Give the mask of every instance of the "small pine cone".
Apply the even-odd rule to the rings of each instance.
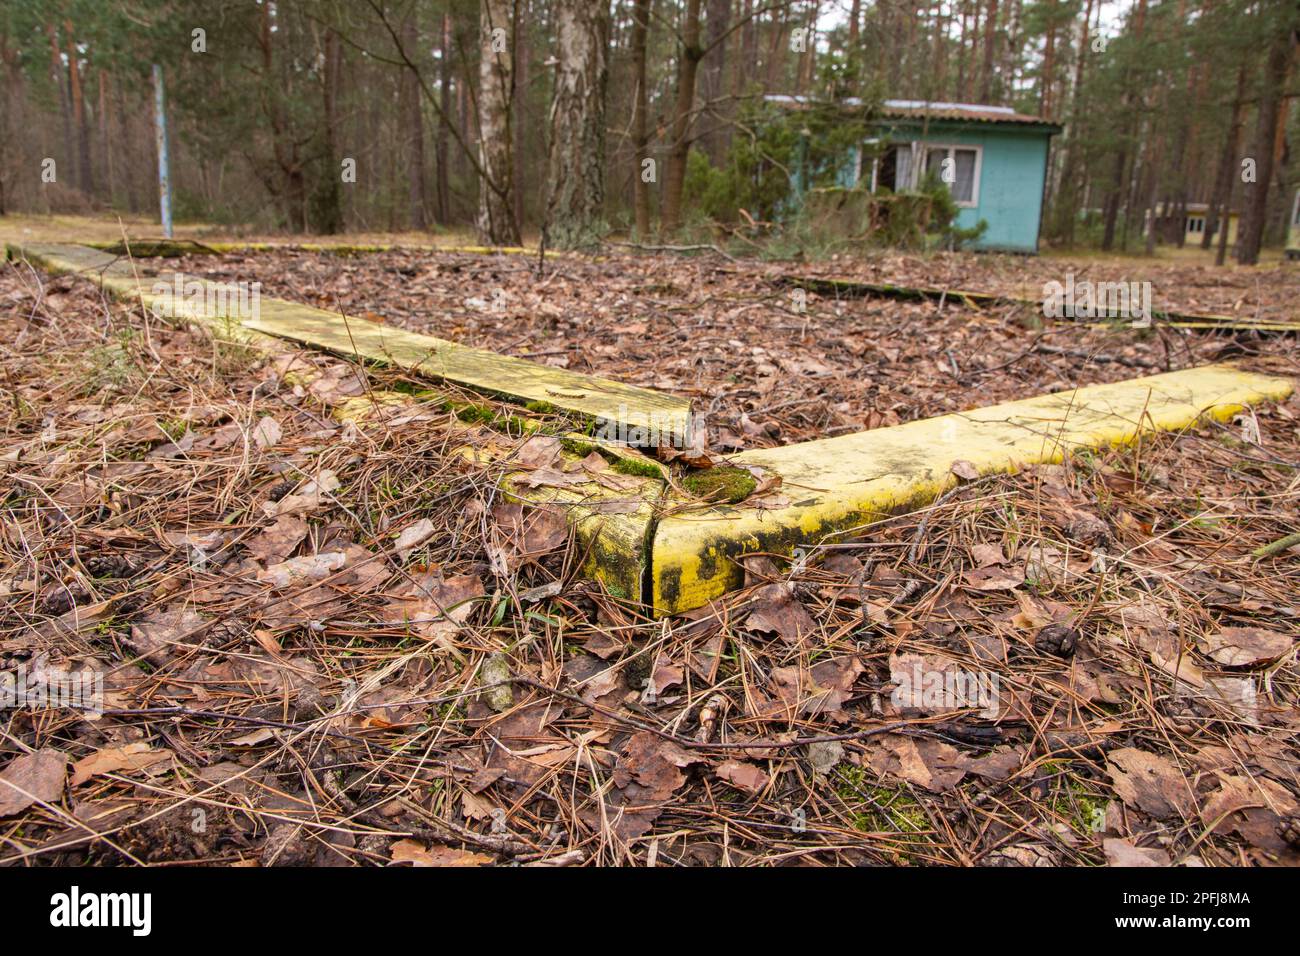
[[[135,566],[126,556],[118,554],[95,553],[83,557],[83,563],[87,571],[95,577],[127,578],[133,575],[135,571]]]
[[[1277,828],[1279,835],[1292,847],[1300,850],[1300,816],[1292,815],[1281,819]]]
[[[1200,717],[1194,701],[1186,696],[1177,695],[1157,699],[1156,710],[1165,717],[1173,728],[1180,733],[1187,734],[1193,733],[1200,725]]]
[[[1069,539],[1087,547],[1097,545],[1109,538],[1109,529],[1105,522],[1097,516],[1085,511],[1076,511],[1071,516],[1066,526],[1065,530]]]
[[[86,600],[89,596],[87,592],[76,585],[68,586],[56,584],[45,593],[42,603],[43,609],[46,613],[53,615],[61,615],[73,609],[80,602]]]
[[[272,486],[268,493],[268,500],[274,502],[278,502],[296,488],[298,482],[286,479],[278,482]]]
[[[1035,647],[1041,653],[1064,658],[1070,657],[1074,654],[1079,636],[1077,631],[1067,625],[1059,623],[1053,623],[1041,629],[1035,639]]]

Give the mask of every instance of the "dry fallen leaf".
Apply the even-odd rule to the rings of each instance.
[[[1006,568],[992,566],[980,568],[966,572],[962,578],[967,587],[977,590],[987,591],[1002,590],[1011,590],[1023,584],[1025,579],[1025,573],[1023,569],[1018,567]]]
[[[751,795],[757,795],[765,789],[770,779],[768,774],[752,763],[735,760],[726,760],[714,770],[719,778],[731,784],[740,790]]]
[[[1133,748],[1122,748],[1107,754],[1108,769],[1117,795],[1129,806],[1143,811],[1159,819],[1186,816],[1194,804],[1189,786],[1181,770],[1169,758]]]
[[[977,568],[982,568],[1005,563],[1006,559],[1002,547],[998,545],[985,543],[972,546],[970,550],[972,559],[975,563]]]
[[[267,564],[274,564],[285,560],[306,536],[308,528],[306,522],[297,515],[279,515],[273,525],[247,541],[246,546],[251,556]]]
[[[48,748],[15,757],[0,773],[0,818],[13,815],[38,802],[54,802],[62,795],[68,759],[63,753]]]
[[[972,462],[961,459],[957,459],[952,462],[950,469],[953,474],[962,479],[969,481],[973,481],[979,477],[979,473],[976,467]]]
[[[804,637],[814,632],[816,625],[803,605],[795,599],[791,585],[783,581],[761,586],[754,594],[754,603],[745,625],[749,630],[776,633],[782,640],[792,644],[800,642]]]
[[[489,865],[495,862],[493,858],[487,855],[440,845],[425,846],[413,840],[405,839],[394,842],[390,850],[391,858],[394,863],[408,863],[416,867],[472,867]]]
[[[1198,639],[1198,643],[1203,651],[1214,660],[1227,666],[1249,666],[1273,661],[1290,651],[1294,644],[1294,639],[1286,634],[1258,627],[1226,627],[1215,633]]]
[[[1146,849],[1137,847],[1127,840],[1115,838],[1106,838],[1103,842],[1103,848],[1109,866],[1120,867],[1165,867],[1171,865],[1171,857],[1166,851],[1156,848]]]
[[[255,444],[261,448],[268,448],[279,444],[283,435],[282,428],[275,419],[269,416],[264,416],[252,430],[252,437]]]
[[[405,562],[413,551],[430,538],[436,532],[436,527],[432,521],[426,518],[417,521],[403,529],[394,543],[394,549],[399,562]]]
[[[284,589],[311,582],[323,580],[335,571],[339,570],[346,564],[346,554],[341,551],[331,551],[290,559],[272,566],[263,571],[258,572],[257,579],[270,584],[275,588]]]
[[[166,749],[153,749],[145,742],[134,742],[120,747],[102,749],[77,761],[72,768],[70,785],[75,787],[97,775],[125,770],[129,771],[147,768],[173,757],[173,751]]]

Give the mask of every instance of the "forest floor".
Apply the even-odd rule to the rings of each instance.
[[[300,351],[270,360],[104,298],[87,280],[0,267],[0,399],[5,417],[0,459],[0,671],[89,671],[105,674],[102,717],[57,708],[0,710],[0,864],[99,863],[574,865],[1086,864],[1293,865],[1300,861],[1300,548],[1251,554],[1295,530],[1300,503],[1300,399],[1254,409],[1237,424],[1209,426],[977,482],[805,563],[750,562],[750,586],[698,611],[661,622],[583,582],[563,519],[500,501],[492,474],[456,454],[467,426],[435,404],[344,424],[331,412],[368,389],[412,390],[402,376]],[[1047,323],[1030,308],[808,296],[803,309],[774,276],[791,265],[658,255],[536,258],[397,251],[344,257],[289,251],[138,263],[228,281],[261,281],[263,292],[693,398],[717,451],[840,434],[1067,388],[1223,360],[1300,380],[1295,338]],[[895,256],[801,264],[800,271],[999,291],[1065,278],[1062,259]],[[1294,269],[1213,272],[1166,264],[1144,275],[1170,307],[1266,312],[1287,308]],[[993,710],[898,701],[893,689],[913,670],[981,673],[996,691]],[[315,369],[306,386],[285,381],[288,365]]]

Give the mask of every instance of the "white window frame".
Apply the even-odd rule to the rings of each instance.
[[[1187,232],[1193,234],[1203,234],[1206,227],[1206,215],[1194,215],[1188,217],[1187,228]]]
[[[954,150],[972,150],[976,153],[973,175],[972,197],[969,201],[955,200],[958,208],[975,208],[979,206],[980,187],[982,171],[982,146],[973,144],[918,141],[913,143],[914,160],[912,189],[916,187],[924,175],[924,170],[928,157],[928,152],[933,149],[947,150],[950,159]]]
[[[1300,227],[1300,190],[1298,190],[1294,200],[1290,227],[1295,228]]]

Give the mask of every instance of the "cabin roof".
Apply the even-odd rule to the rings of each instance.
[[[885,99],[882,104],[882,114],[888,118],[925,120],[1049,127],[1060,129],[1057,125],[1044,118],[1018,112],[1008,107],[980,104],[894,99]],[[803,108],[815,101],[811,97],[779,94],[770,94],[765,97],[766,101],[791,108]],[[843,105],[850,108],[864,105],[860,98],[850,97],[842,101]]]

